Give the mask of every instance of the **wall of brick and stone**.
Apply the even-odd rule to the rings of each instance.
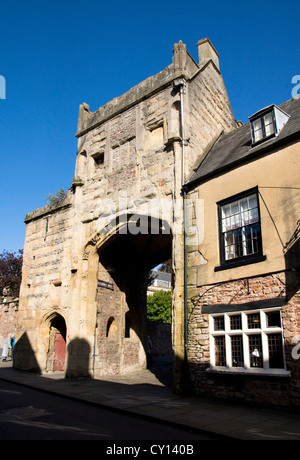
[[[296,343],[295,338],[300,326],[300,285],[299,270],[274,273],[261,276],[229,281],[215,285],[202,286],[192,300],[189,318],[188,337],[188,356],[191,391],[198,396],[214,397],[239,401],[298,408],[300,407],[300,385],[299,381],[300,375],[299,361],[292,358],[292,350]],[[274,302],[274,306],[281,305],[286,367],[290,373],[290,377],[263,375],[232,374],[224,372],[211,372],[210,358],[209,325],[209,314],[202,311],[219,312],[218,307],[223,306],[228,311],[238,311],[239,305],[241,310],[251,306],[253,310],[259,309],[262,302]]]
[[[18,313],[19,305],[19,298],[14,298],[7,296],[1,296],[0,301],[0,360],[5,338],[6,339],[10,334],[16,334]]]

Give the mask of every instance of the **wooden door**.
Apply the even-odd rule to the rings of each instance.
[[[64,371],[65,366],[66,350],[66,342],[62,335],[60,334],[56,334],[55,343],[54,364],[53,370],[56,371]]]

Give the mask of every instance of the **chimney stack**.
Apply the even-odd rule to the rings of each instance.
[[[218,53],[208,38],[207,38],[200,40],[197,44],[198,48],[199,64],[200,67],[204,66],[209,60],[212,60],[216,67],[220,70],[219,63],[219,55]]]

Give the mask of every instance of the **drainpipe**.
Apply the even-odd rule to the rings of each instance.
[[[187,188],[185,185],[185,147],[187,143],[185,136],[184,110],[183,103],[184,97],[183,97],[186,92],[186,84],[184,79],[178,79],[173,82],[173,89],[180,89],[180,125],[181,131],[182,163],[182,170],[181,185],[183,200],[183,212],[184,240],[183,245],[184,243],[184,356],[185,372],[187,369],[187,353],[188,325],[187,316],[188,318],[187,309],[187,208],[186,206]]]
[[[184,353],[185,363],[187,367],[187,354],[188,344],[187,346],[188,338],[188,320],[187,297],[187,208],[186,204],[187,192],[187,187],[183,185],[182,189],[183,197],[183,202],[184,224]]]
[[[95,326],[94,333],[94,337],[93,354],[93,380],[95,377],[95,360],[96,346],[96,342],[97,326],[97,321]]]

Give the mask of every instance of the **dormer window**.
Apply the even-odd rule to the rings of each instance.
[[[251,127],[252,145],[262,142],[271,138],[278,135],[281,130],[290,117],[275,105],[270,106],[265,108],[254,114],[253,116],[249,117]]]
[[[275,134],[276,127],[275,126],[275,121],[273,117],[273,111],[269,113],[262,117],[252,121],[252,128],[253,140],[255,143],[267,137],[271,136]]]

